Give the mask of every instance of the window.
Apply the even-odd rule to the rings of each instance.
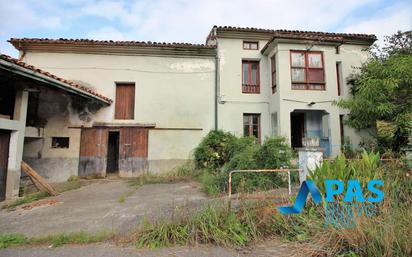
[[[321,52],[303,51],[291,51],[291,69],[292,89],[305,90],[325,90],[324,68],[323,65],[323,56]]]
[[[336,64],[336,68],[337,82],[337,86],[338,96],[342,95],[341,94],[341,62],[337,62]]]
[[[242,92],[245,93],[255,93],[259,94],[260,92],[260,87],[259,66],[259,62],[257,61],[242,61]]]
[[[275,55],[273,55],[271,59],[271,72],[272,88],[271,86],[272,90],[272,94],[274,94],[276,91],[276,62]]]
[[[135,84],[133,83],[119,83],[117,84],[116,85],[116,90],[115,113],[115,119],[134,119],[135,94]]]
[[[244,136],[255,136],[260,142],[260,114],[244,114],[243,117],[243,127],[244,133],[243,131]]]
[[[344,115],[339,115],[339,120],[340,130],[340,134],[341,146],[343,147],[345,143],[344,126]]]
[[[51,149],[52,148],[69,148],[69,137],[52,137]]]
[[[246,50],[257,50],[259,49],[258,42],[254,41],[243,41],[243,49]]]

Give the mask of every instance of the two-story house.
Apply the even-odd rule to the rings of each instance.
[[[285,136],[293,147],[302,147],[302,137],[318,136],[326,155],[333,156],[339,153],[344,137],[349,137],[355,147],[363,136],[361,131],[356,131],[342,124],[345,113],[332,103],[350,94],[344,79],[368,59],[368,53],[364,50],[377,39],[374,35],[275,30],[214,26],[208,36],[205,45],[178,43],[163,43],[128,41],[111,41],[63,39],[12,38],[8,41],[20,52],[20,58],[11,62],[25,66],[32,65],[29,72],[47,74],[62,78],[88,91],[104,96],[108,104],[103,105],[59,94],[49,90],[30,89],[26,100],[27,118],[19,133],[25,132],[24,146],[21,154],[23,159],[51,182],[65,181],[70,175],[89,176],[104,176],[108,173],[117,173],[121,176],[137,176],[145,172],[166,172],[180,165],[190,158],[193,150],[204,136],[212,129],[222,129],[240,136],[254,135],[262,141],[267,137],[276,135]],[[10,98],[1,105],[15,102]],[[20,176],[19,171],[14,167],[15,176]],[[5,150],[0,154],[10,156]],[[14,138],[9,138],[11,146]]]
[[[338,155],[345,138],[349,138],[352,145],[356,147],[367,133],[353,130],[343,124],[345,112],[333,104],[337,100],[348,97],[349,89],[345,79],[367,60],[368,54],[366,50],[376,39],[375,35],[331,33],[228,27],[220,27],[214,26],[207,39],[207,45],[216,45],[217,49],[218,84],[217,91],[218,127],[233,132],[238,135],[253,135],[262,140],[268,136],[280,135],[288,138],[292,147],[301,147],[303,137],[318,137],[327,157]]]

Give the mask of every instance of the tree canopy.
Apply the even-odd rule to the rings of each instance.
[[[351,90],[351,97],[347,100],[342,100],[337,103],[338,106],[350,110],[350,114],[346,122],[350,126],[360,129],[365,128],[377,128],[377,122],[381,122],[393,130],[391,134],[384,136],[377,134],[378,143],[381,147],[388,148],[395,151],[399,151],[406,143],[412,131],[412,34],[410,30],[406,32],[399,32],[391,36],[385,38],[385,45],[381,50],[374,46],[371,52],[372,58],[362,66],[359,73],[352,74],[348,80]]]

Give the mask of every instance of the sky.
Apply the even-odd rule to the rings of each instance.
[[[412,1],[400,0],[288,0],[194,0],[42,0],[0,0],[0,52],[16,57],[18,53],[7,41],[10,37],[63,38],[84,38],[106,40],[121,40],[175,42],[204,43],[207,36],[213,25],[251,27],[274,29],[287,29],[332,32],[365,33],[377,35],[381,45],[383,36],[392,34],[399,30],[412,30]]]

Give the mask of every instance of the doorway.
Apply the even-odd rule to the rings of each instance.
[[[8,163],[9,151],[10,135],[10,131],[4,130],[0,130],[0,201],[4,200],[5,199],[6,187],[7,175]]]
[[[289,115],[291,115],[290,119],[291,121],[291,140],[292,148],[295,148],[302,147],[302,139],[305,135],[305,114],[303,113],[297,113],[293,112]]]
[[[108,139],[107,160],[107,164],[106,168],[107,173],[117,173],[119,170],[119,131],[109,131],[108,135]]]

